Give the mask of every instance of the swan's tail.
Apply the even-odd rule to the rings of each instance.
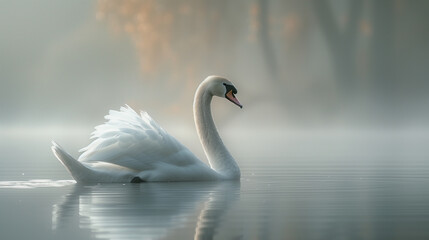
[[[66,168],[77,182],[83,182],[85,178],[85,177],[89,175],[91,170],[89,169],[80,162],[74,158],[69,154],[59,145],[56,142],[52,141],[52,146],[51,148],[54,154],[57,158]]]

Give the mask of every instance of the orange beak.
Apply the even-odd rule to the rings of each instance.
[[[235,96],[232,90],[228,92],[225,96],[228,100],[232,102],[241,108],[243,107],[240,103],[238,99]]]

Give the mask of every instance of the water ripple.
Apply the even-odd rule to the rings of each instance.
[[[58,187],[62,187],[74,184],[77,182],[73,180],[62,180],[40,179],[31,179],[33,180],[21,181],[0,181],[0,189],[4,188],[11,189],[26,189],[41,188]]]

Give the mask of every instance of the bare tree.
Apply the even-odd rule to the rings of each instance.
[[[396,91],[396,82],[394,62],[395,62],[394,55],[394,7],[393,1],[387,0],[379,0],[375,1],[372,1],[371,10],[373,31],[370,48],[370,61],[371,81],[373,85],[374,92],[384,108],[391,105]]]
[[[356,86],[357,75],[356,62],[356,52],[357,46],[356,42],[359,28],[359,20],[362,14],[364,1],[350,1],[348,20],[342,29],[339,24],[335,19],[333,11],[328,1],[329,0],[313,0],[314,11],[318,19],[332,57],[337,77],[338,85],[341,91],[347,95],[353,94],[353,90]]]
[[[268,6],[269,1],[263,0],[258,0],[259,8],[259,32],[258,36],[260,41],[264,56],[266,64],[267,69],[273,81],[277,83],[279,79],[278,66],[273,44],[270,38],[269,10],[269,4]]]

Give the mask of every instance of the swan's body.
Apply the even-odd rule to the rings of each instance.
[[[53,143],[52,149],[55,155],[68,170],[77,182],[124,182],[169,181],[207,181],[240,179],[239,167],[224,145],[217,131],[211,115],[210,104],[213,96],[224,97],[242,107],[234,95],[237,91],[229,81],[223,78],[212,76],[204,80],[197,89],[194,100],[194,115],[197,131],[210,164],[210,167],[199,159],[184,146],[164,130],[144,111],[139,115],[129,107],[122,107],[119,112],[111,110],[106,117],[107,122],[97,127],[92,134],[93,142],[81,150],[82,154],[77,161],[57,144]]]

